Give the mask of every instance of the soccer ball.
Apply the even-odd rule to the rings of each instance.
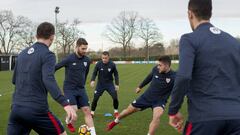
[[[91,135],[90,131],[87,125],[83,125],[81,126],[80,126],[78,131],[78,135]]]

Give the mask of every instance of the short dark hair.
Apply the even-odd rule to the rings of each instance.
[[[78,47],[82,45],[88,45],[88,41],[87,43],[86,39],[82,38],[79,38],[76,43],[76,47]]]
[[[162,56],[157,60],[160,62],[162,62],[168,64],[170,67],[171,65],[171,58],[169,56],[165,55],[163,56]]]
[[[109,56],[110,55],[108,51],[104,51],[103,53],[102,51],[102,55],[108,55]]]
[[[209,20],[211,18],[212,14],[212,0],[189,0],[188,7],[189,10],[192,11],[199,20]]]
[[[51,37],[49,36],[55,35],[55,30],[54,25],[48,22],[44,22],[40,24],[37,28],[37,38],[49,39]]]

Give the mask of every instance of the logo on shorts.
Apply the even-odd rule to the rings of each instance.
[[[32,46],[28,51],[27,53],[30,55],[30,54],[34,53],[34,48]]]
[[[135,104],[136,102],[136,100],[135,100],[131,103]]]
[[[156,74],[155,78],[159,78]]]
[[[76,64],[77,63],[73,63],[71,64],[75,66]]]
[[[67,99],[67,102],[70,103],[70,99]]]
[[[170,78],[166,78],[166,82],[168,83],[172,80]]]
[[[83,62],[84,66],[86,67],[87,66],[87,62]]]
[[[111,68],[108,68],[109,73],[111,70]]]
[[[214,34],[221,34],[221,30],[216,27],[210,27],[210,31]]]

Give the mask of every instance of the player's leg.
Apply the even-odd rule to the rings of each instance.
[[[118,121],[136,112],[142,110],[139,108],[134,107],[131,103],[127,108],[123,110],[115,120],[117,119]]]
[[[72,92],[64,91],[64,94],[65,96],[68,100],[70,104],[77,113],[78,108],[77,105],[77,99],[76,94],[75,96]],[[66,117],[65,121],[67,125],[67,129],[68,128],[71,133],[72,131],[72,133],[76,131],[74,127],[74,123],[70,123],[69,119],[70,118]]]
[[[115,119],[119,114],[118,111],[119,103],[117,91],[116,92],[115,88],[113,84],[108,88],[107,87],[107,91],[112,98],[113,102],[114,111],[114,115]]]
[[[162,115],[164,111],[165,110],[161,107],[157,107],[153,108],[153,117],[151,122],[149,126],[149,130],[148,135],[154,135],[156,130],[159,126],[160,122],[160,118]]]
[[[26,126],[23,126],[27,123],[25,121],[21,119],[20,114],[21,116],[21,112],[18,112],[21,110],[17,109],[15,108],[17,107],[13,107],[10,114],[9,119],[7,130],[7,135],[29,135],[31,130],[32,129]]]
[[[226,122],[225,131],[227,131],[223,134],[228,135],[240,135],[240,119],[235,119],[233,120],[227,120]]]
[[[61,122],[55,115],[50,112],[41,112],[43,113],[39,113],[36,115],[35,116],[33,120],[33,130],[37,132],[40,135],[48,135],[46,134],[53,135],[66,135],[66,133],[63,126]]]
[[[18,134],[25,135],[29,135],[31,130],[31,128],[25,124],[29,123],[27,122],[23,119],[21,119],[27,116],[26,112],[27,112],[29,111],[24,111],[24,108],[15,106],[13,106],[10,114],[8,124],[7,131],[7,135],[20,135]],[[28,117],[30,117],[29,115]]]
[[[224,134],[225,130],[226,121],[224,120],[216,120],[212,121],[208,121],[198,122],[193,123],[189,122],[186,123],[185,128],[183,134],[184,135],[219,135]],[[230,134],[225,134],[228,135]]]
[[[93,118],[96,109],[99,98],[101,97],[104,91],[104,89],[100,88],[98,88],[98,85],[94,93],[94,96],[91,107],[91,114]]]
[[[119,124],[119,121],[124,118],[140,110],[141,109],[137,108],[130,104],[127,108],[122,111],[115,120],[109,123],[108,122],[107,129],[105,130],[109,131],[118,124]]]
[[[90,109],[89,104],[89,100],[87,94],[86,95],[86,90],[81,90],[80,96],[78,98],[78,108],[82,108],[81,109],[84,115],[84,119],[86,124],[89,128],[91,133],[91,135],[96,135],[96,133],[93,120]]]

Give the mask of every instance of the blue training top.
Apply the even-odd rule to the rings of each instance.
[[[187,95],[188,99],[188,103],[189,121],[194,122],[214,120],[240,119],[240,71],[239,73],[240,65],[240,43],[233,37],[227,33],[220,30],[209,23],[202,23],[193,32],[182,36],[180,42],[180,58],[179,69],[176,78],[174,88],[172,94],[172,99],[169,110],[169,114],[172,115],[176,114],[179,110],[183,102],[184,96]]]
[[[109,62],[105,64],[101,61],[98,61],[96,65],[93,72],[92,76],[91,81],[95,81],[96,76],[98,75],[98,84],[104,85],[105,84],[112,83],[113,81],[113,76],[114,74],[115,84],[118,85],[119,85],[119,77],[118,72],[116,66],[114,62],[110,61]]]
[[[144,80],[139,86],[139,88],[142,88],[149,83],[151,83],[150,84],[146,91],[144,92],[142,96],[150,101],[161,100],[166,100],[168,99],[170,95],[174,84],[175,74],[176,74],[175,72],[171,70],[167,73],[159,73],[159,70],[157,66],[155,66],[152,70],[151,72]]]
[[[14,71],[12,82],[15,86],[15,91],[13,95],[13,105],[18,105],[33,108],[44,111],[48,111],[47,93],[49,91],[52,97],[60,104],[64,106],[69,104],[66,99],[62,94],[56,82],[54,75],[54,69],[56,60],[55,59],[55,55],[49,49],[45,44],[37,42],[30,47],[25,49],[19,54]]]
[[[72,54],[71,54],[65,58],[55,66],[55,70],[57,70],[63,67],[65,67],[65,74],[64,87],[64,91],[76,91],[80,89],[85,89],[85,85],[86,81],[90,66],[90,59],[86,56],[79,57],[74,53]]]

